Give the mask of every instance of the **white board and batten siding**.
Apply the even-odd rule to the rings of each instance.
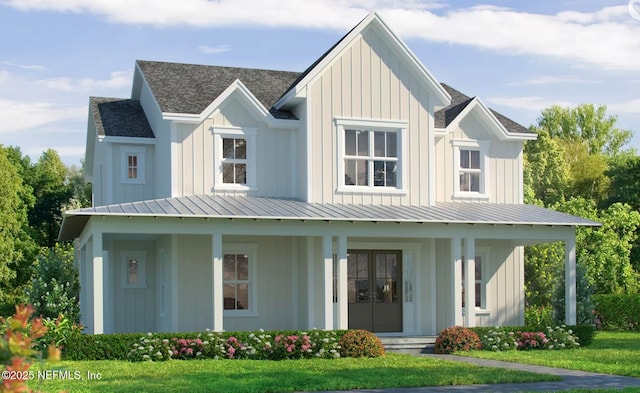
[[[293,146],[291,140],[297,131],[271,128],[263,121],[258,121],[244,106],[239,100],[232,97],[199,125],[176,124],[174,130],[177,140],[174,149],[174,173],[173,196],[216,194],[225,195],[243,195],[273,197],[295,197],[292,169],[297,165],[293,160]],[[216,153],[214,147],[214,129],[249,129],[255,131],[255,152],[256,187],[251,190],[216,190],[214,171],[221,169],[216,167]]]
[[[329,65],[309,84],[308,103],[311,129],[307,131],[311,147],[310,170],[311,194],[308,198],[308,202],[323,203],[406,205],[427,205],[428,201],[429,128],[433,121],[430,111],[430,98],[423,82],[396,56],[394,51],[374,30],[368,29],[359,36]],[[403,150],[407,157],[401,157],[404,174],[406,194],[387,194],[375,192],[337,192],[338,180],[343,174],[338,173],[338,137],[336,119],[370,120],[402,122],[408,124],[399,151]]]
[[[475,116],[470,115],[459,123],[459,125],[445,135],[435,138],[436,164],[436,202],[449,202],[453,201],[462,202],[522,203],[522,141],[502,141],[491,131],[486,129]],[[488,176],[486,193],[487,198],[477,198],[472,195],[465,197],[459,195],[455,196],[455,182],[460,181],[455,175],[455,168],[460,164],[456,161],[453,147],[454,141],[471,141],[480,143],[486,146],[486,161],[485,176]]]

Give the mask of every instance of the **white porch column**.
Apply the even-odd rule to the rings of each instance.
[[[212,234],[212,266],[213,270],[212,279],[213,321],[212,331],[223,331],[223,326],[224,293],[223,286],[223,263],[222,240],[222,234]]]
[[[462,326],[463,322],[462,311],[462,282],[461,278],[462,272],[461,237],[455,237],[450,239],[451,243],[451,256],[452,260],[451,267],[452,283],[450,297],[451,295],[453,310],[451,310],[453,317],[452,324],[456,326]]]
[[[322,290],[322,304],[323,316],[321,324],[321,329],[329,330],[333,329],[334,324],[333,323],[333,254],[332,250],[333,246],[331,236],[323,236],[322,240],[323,258]]]
[[[337,252],[338,263],[337,274],[337,286],[338,302],[337,306],[338,312],[338,319],[335,325],[336,329],[348,329],[348,296],[347,292],[348,288],[347,275],[347,243],[346,236],[338,236]]]
[[[575,235],[574,236],[565,240],[565,309],[566,325],[575,325],[577,320],[576,315],[576,260]]]
[[[93,300],[93,320],[91,321],[93,329],[92,334],[104,334],[104,285],[103,246],[102,232],[94,232],[92,239],[92,255],[93,261],[92,278]]]
[[[464,242],[465,244],[465,262],[464,260],[465,266],[464,284],[465,292],[465,306],[464,327],[474,327],[476,318],[475,317],[475,238],[465,238]]]

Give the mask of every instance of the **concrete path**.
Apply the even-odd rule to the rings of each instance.
[[[548,367],[507,362],[450,355],[438,355],[413,351],[397,351],[418,356],[423,356],[446,360],[475,364],[481,366],[498,368],[561,376],[563,380],[552,382],[518,383],[504,384],[465,385],[392,389],[370,389],[324,392],[325,393],[342,393],[346,392],[369,393],[415,393],[438,392],[551,392],[582,388],[596,389],[600,388],[619,389],[627,387],[640,387],[640,378],[628,377]]]

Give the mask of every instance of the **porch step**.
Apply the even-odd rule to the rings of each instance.
[[[379,337],[384,346],[385,350],[392,351],[416,350],[425,351],[432,351],[437,336],[400,336],[394,337],[382,336],[384,337]]]

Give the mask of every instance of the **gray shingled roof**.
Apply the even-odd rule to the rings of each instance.
[[[154,138],[154,135],[142,108],[139,101],[130,99],[95,97],[90,97],[90,107],[92,111],[98,135],[105,136],[139,137],[146,138]]]
[[[419,206],[396,206],[306,203],[298,200],[257,197],[218,196],[210,195],[196,195],[135,202],[81,209],[65,213],[65,218],[60,236],[71,239],[77,236],[77,227],[83,227],[90,216],[186,217],[298,220],[389,222],[494,224],[525,225],[596,226],[601,225],[596,222],[533,205],[503,204],[440,203],[433,207]]]
[[[446,128],[469,104],[474,98],[470,97],[446,84],[442,83],[441,84],[450,95],[452,99],[450,105],[435,112],[434,120],[436,128]],[[505,128],[511,133],[534,133],[534,132],[494,110],[490,108],[489,109],[492,113]]]
[[[300,74],[295,72],[201,65],[148,61],[137,60],[137,63],[145,78],[162,112],[190,114],[199,114],[238,78],[271,113],[274,117],[282,119],[296,119],[290,112],[276,110],[271,107],[297,78]]]

